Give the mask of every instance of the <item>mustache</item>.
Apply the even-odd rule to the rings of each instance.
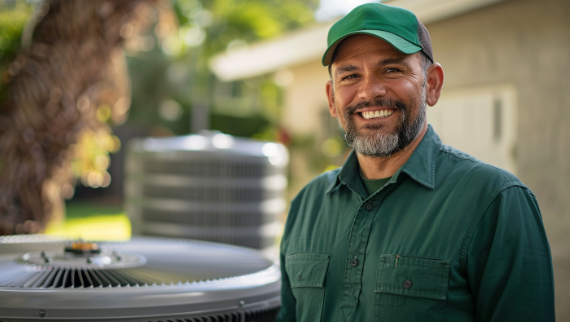
[[[403,112],[407,112],[408,109],[406,104],[402,101],[390,99],[376,99],[374,100],[361,102],[357,104],[349,106],[346,108],[345,112],[348,116],[356,113],[360,110],[366,108],[374,108],[374,107],[378,108],[387,107],[402,111]]]

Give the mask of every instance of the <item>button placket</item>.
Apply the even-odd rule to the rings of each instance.
[[[367,225],[366,224],[368,213],[365,209],[365,204],[361,204],[355,215],[355,218],[352,225],[352,231],[349,237],[347,259],[345,269],[344,289],[342,302],[341,304],[343,308],[343,316],[348,317],[356,306],[358,299],[358,295],[360,291],[360,276],[359,272],[362,267],[357,267],[353,266],[353,260],[357,257],[354,255],[362,252],[360,251],[363,235],[363,231]]]
[[[344,316],[348,317],[357,305],[359,295],[362,289],[362,273],[364,266],[361,261],[365,260],[365,252],[374,218],[377,212],[373,202],[369,199],[361,204],[356,214],[355,220],[353,221],[352,232],[349,238],[349,243],[346,266],[346,272],[344,284],[344,291],[342,303]],[[373,198],[376,200],[381,200],[377,195]]]

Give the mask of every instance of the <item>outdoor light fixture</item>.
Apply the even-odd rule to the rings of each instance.
[[[218,321],[246,321],[269,322],[274,321],[280,305],[280,272],[278,266],[257,251],[240,247],[206,242],[166,239],[136,238],[128,242],[107,242],[93,243],[61,240],[39,235],[0,237],[0,321],[135,321],[156,322],[179,321],[189,322]]]

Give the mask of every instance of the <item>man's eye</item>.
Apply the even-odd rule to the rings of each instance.
[[[385,71],[385,72],[390,73],[398,73],[402,71],[396,68],[387,68]]]
[[[359,76],[355,74],[351,74],[351,75],[346,76],[341,79],[344,80],[356,78]]]

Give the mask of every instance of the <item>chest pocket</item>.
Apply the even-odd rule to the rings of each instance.
[[[316,322],[321,320],[323,305],[325,288],[324,284],[329,262],[330,255],[318,253],[299,253],[287,255],[285,264],[293,294],[296,300],[296,321],[300,322],[307,321]]]
[[[426,322],[443,321],[445,317],[445,305],[447,292],[449,269],[449,261],[441,259],[431,259],[398,255],[381,255],[377,275],[375,293],[375,320],[391,322],[417,321]]]

